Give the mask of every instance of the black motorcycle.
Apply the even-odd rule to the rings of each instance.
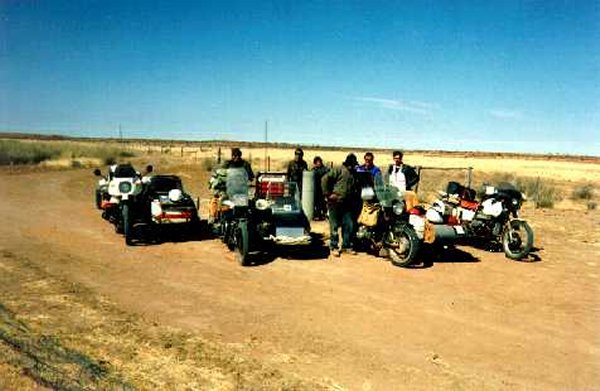
[[[359,178],[363,206],[358,219],[358,226],[356,237],[359,247],[365,247],[378,255],[387,257],[394,266],[405,267],[414,262],[420,247],[420,240],[414,228],[409,221],[410,215],[407,213],[404,200],[400,197],[397,189],[382,183],[373,183],[369,173],[355,173]],[[364,174],[364,178],[359,177]]]
[[[485,186],[485,193],[479,201],[474,200],[474,191],[455,182],[450,182],[446,194],[442,200],[448,212],[444,218],[456,220],[465,230],[467,241],[474,243],[485,243],[490,249],[500,245],[507,258],[517,260],[527,257],[533,246],[534,236],[533,231],[527,221],[519,218],[519,212],[525,199],[524,195],[513,186],[509,184],[502,184],[497,187]]]

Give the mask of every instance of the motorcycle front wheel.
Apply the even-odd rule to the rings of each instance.
[[[532,229],[526,221],[520,220],[511,220],[508,224],[502,235],[502,244],[505,255],[508,259],[518,260],[526,257],[529,253],[533,245],[534,237]]]
[[[246,221],[240,221],[237,225],[235,232],[236,252],[236,257],[241,266],[249,266],[248,252],[249,254],[249,240],[248,225]]]
[[[127,245],[133,245],[133,237],[131,217],[129,209],[129,205],[125,203],[122,207],[122,220],[123,232],[125,239]]]
[[[386,237],[384,239],[384,245],[388,252],[388,258],[393,265],[400,267],[405,267],[411,264],[416,257],[420,243],[416,233],[412,227],[404,224],[400,224],[395,226],[386,233]]]

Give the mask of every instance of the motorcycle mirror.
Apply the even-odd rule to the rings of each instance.
[[[101,170],[97,168],[93,171],[93,174],[96,176],[102,176],[101,174]]]

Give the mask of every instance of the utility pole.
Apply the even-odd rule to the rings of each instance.
[[[267,161],[268,157],[268,122],[269,121],[265,120],[265,127],[264,134],[265,138],[264,143],[265,141],[264,150],[264,170],[267,171],[269,170]]]

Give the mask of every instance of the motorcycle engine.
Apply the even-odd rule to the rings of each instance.
[[[362,240],[371,240],[373,236],[373,234],[369,229],[368,227],[360,225],[358,229],[356,235],[357,239]]]

